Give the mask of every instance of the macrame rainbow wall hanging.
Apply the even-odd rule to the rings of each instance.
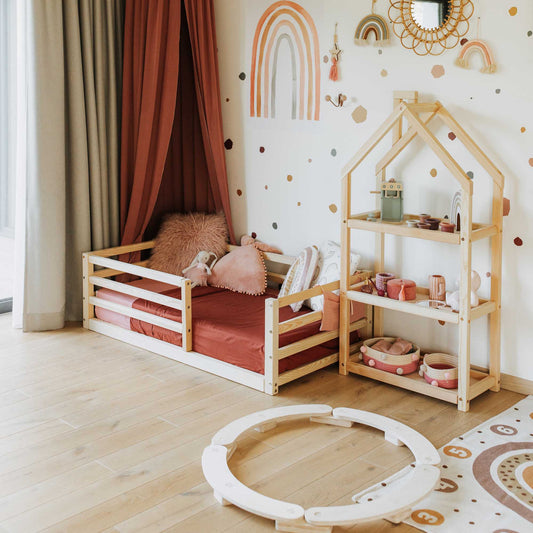
[[[356,44],[361,45],[369,44],[368,38],[371,33],[374,33],[375,37],[374,46],[381,46],[389,42],[390,36],[388,25],[384,18],[373,13],[361,19],[356,29],[354,39]]]
[[[492,73],[496,72],[497,68],[492,52],[487,43],[479,39],[473,39],[465,43],[461,49],[459,55],[454,64],[463,68],[469,68],[469,57],[475,52],[480,53],[484,62],[484,66],[479,70],[483,73]]]
[[[288,50],[290,54],[291,75],[291,119],[319,120],[320,110],[320,53],[317,29],[311,16],[302,6],[293,1],[283,0],[271,4],[262,15],[257,24],[253,42],[250,85],[250,117],[276,118],[276,78],[287,73],[278,72],[278,55]],[[284,50],[279,47],[284,40],[288,45]]]

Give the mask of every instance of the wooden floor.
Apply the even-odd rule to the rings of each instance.
[[[75,326],[58,332],[25,334],[11,329],[10,316],[0,314],[0,531],[145,532],[159,531],[251,533],[273,531],[273,522],[252,516],[234,507],[219,507],[203,477],[200,462],[201,453],[215,431],[233,419],[263,408],[297,403],[318,402],[373,411],[406,423],[425,434],[437,447],[517,402],[522,396],[511,392],[487,393],[472,402],[470,414],[461,413],[449,404],[354,376],[339,377],[334,366],[281,388],[279,395],[274,398]],[[408,451],[385,442],[381,433],[367,428],[350,429],[302,422],[282,425],[268,433],[251,435],[231,460],[232,470],[240,480],[267,495],[308,506],[348,503],[353,494],[391,474],[412,460]],[[393,526],[383,521],[340,531],[412,531],[407,525]]]

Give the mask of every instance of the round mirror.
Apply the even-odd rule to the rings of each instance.
[[[441,28],[446,22],[452,11],[452,0],[411,0],[411,4],[410,6],[412,19],[421,29],[428,30],[435,30]]]

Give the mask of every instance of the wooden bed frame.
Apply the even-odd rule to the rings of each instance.
[[[285,297],[267,299],[265,303],[265,374],[256,373],[196,352],[192,350],[192,308],[191,281],[187,278],[154,270],[146,267],[148,261],[142,261],[132,264],[111,258],[122,254],[153,249],[154,241],[83,253],[83,327],[111,337],[272,395],[277,394],[279,386],[339,361],[339,353],[332,354],[289,371],[278,374],[280,360],[338,337],[339,330],[322,332],[280,348],[279,339],[281,334],[322,319],[322,311],[316,311],[283,322],[279,322],[279,309],[298,301],[322,294],[322,290],[331,291],[339,289],[339,281],[316,287]],[[175,331],[182,334],[182,347],[125,329],[95,318],[95,306]],[[95,287],[102,287],[164,305],[182,311],[181,323],[112,302],[95,296]],[[159,281],[181,288],[181,299],[127,285],[111,278],[124,273]],[[294,261],[294,257],[273,253],[263,253],[269,270],[268,277],[273,283],[282,283],[289,267]],[[367,306],[366,317],[350,324],[349,330],[354,331],[365,328],[364,337],[369,337],[372,324],[371,306]],[[353,284],[370,277],[371,272],[363,271],[355,274],[352,279]],[[354,352],[358,349],[360,342],[353,346]],[[228,251],[236,247],[229,245]]]

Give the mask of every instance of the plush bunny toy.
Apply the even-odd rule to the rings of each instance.
[[[198,285],[205,286],[207,285],[207,279],[212,273],[212,269],[218,259],[216,255],[212,252],[204,251],[200,251],[189,266],[182,271],[183,275],[185,275],[193,282],[192,286],[194,287]]]
[[[481,279],[479,275],[476,271],[471,271],[471,307],[475,307],[479,305],[479,298],[477,294],[481,284]],[[454,292],[446,292],[446,304],[452,308],[453,310],[458,312],[460,307],[460,298],[459,283],[457,280],[456,284],[457,290]]]

